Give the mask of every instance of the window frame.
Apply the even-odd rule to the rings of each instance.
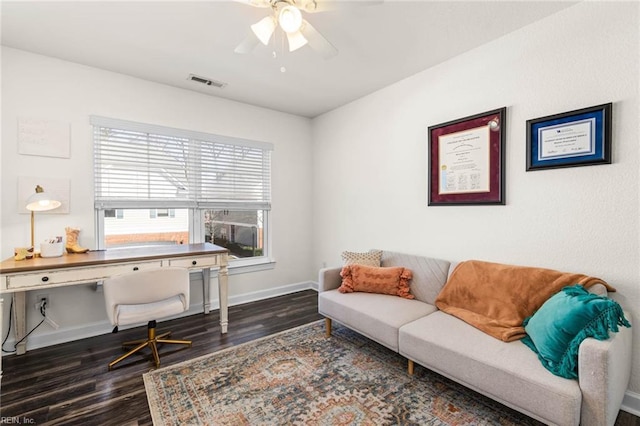
[[[271,153],[274,145],[264,142],[260,142],[165,127],[95,116],[91,116],[91,123],[94,129],[94,144],[98,143],[95,135],[99,128],[121,129],[120,125],[127,129],[132,128],[139,132],[180,137],[190,137],[194,140],[188,142],[197,145],[199,140],[209,141],[212,147],[218,142],[224,146],[237,144],[238,148],[231,147],[232,150],[243,150],[242,146],[246,146],[248,150],[261,149],[266,158],[262,160],[264,168],[264,161],[269,161],[262,173],[268,173],[267,178],[268,190],[266,201],[253,202],[249,201],[236,203],[227,201],[223,201],[218,204],[210,199],[181,206],[181,202],[173,200],[166,206],[162,206],[157,202],[149,202],[142,199],[138,205],[135,201],[119,202],[100,201],[94,191],[94,200],[96,245],[98,250],[106,250],[105,219],[104,211],[110,209],[123,210],[128,208],[135,209],[149,209],[151,218],[151,211],[156,210],[156,219],[158,209],[188,209],[189,223],[189,243],[205,243],[205,229],[204,216],[206,210],[221,209],[234,210],[262,210],[264,215],[263,224],[263,256],[233,259],[229,261],[230,274],[248,272],[274,268],[275,262],[272,257],[271,208],[270,194],[271,178]],[[103,178],[94,163],[96,181]],[[209,163],[201,162],[203,168]],[[98,149],[94,145],[94,153]]]

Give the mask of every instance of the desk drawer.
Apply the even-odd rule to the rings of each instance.
[[[135,270],[143,270],[153,268],[161,267],[161,261],[155,261],[128,263],[113,265],[102,265],[93,267],[75,268],[57,271],[52,271],[11,275],[6,276],[7,289],[22,289],[50,287],[80,283],[89,283],[103,280],[110,276]]]
[[[199,257],[177,258],[168,260],[168,266],[180,267],[187,268],[205,268],[214,267],[219,265],[219,260],[218,256],[201,256]]]

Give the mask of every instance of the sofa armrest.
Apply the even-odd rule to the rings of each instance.
[[[602,341],[591,338],[585,339],[580,346],[579,350],[578,369],[579,383],[582,393],[581,426],[614,425],[616,419],[630,379],[632,356],[632,329],[621,326],[618,333],[610,333],[610,338]],[[626,318],[631,322],[631,315],[625,311]]]
[[[336,267],[332,268],[324,268],[320,269],[319,273],[318,284],[319,282],[318,291],[319,293],[325,291],[336,289],[341,285],[342,279],[340,275],[342,267]]]

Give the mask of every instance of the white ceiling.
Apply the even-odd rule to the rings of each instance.
[[[234,54],[234,49],[247,35],[250,25],[267,15],[269,9],[256,8],[234,1],[144,1],[136,2],[114,1],[79,1],[71,2],[2,0],[1,32],[3,45],[195,91],[312,118],[559,11],[576,2],[538,1],[387,1],[381,4],[353,7],[353,2],[335,11],[303,16],[339,50],[339,56],[326,60],[306,46],[292,53],[282,49],[282,38],[278,32],[268,47],[259,44],[251,55]],[[222,89],[201,85],[186,79],[190,73],[227,83]]]

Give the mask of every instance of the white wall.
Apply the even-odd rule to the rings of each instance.
[[[639,20],[637,3],[584,2],[313,120],[314,208],[314,267],[340,264],[340,251],[378,248],[450,259],[477,259],[550,268],[593,275],[605,279],[620,291],[616,297],[640,324],[639,241],[639,131],[638,126]],[[427,206],[427,126],[507,106],[506,153],[506,206]],[[613,164],[607,165],[525,172],[526,145],[525,120],[613,101]],[[634,326],[634,367],[630,390],[640,393],[640,326]]]
[[[311,139],[309,119],[251,106],[21,51],[2,47],[2,117],[1,226],[2,238],[0,249],[3,259],[12,256],[14,246],[27,246],[30,238],[29,216],[17,213],[17,184],[19,176],[67,178],[71,181],[70,214],[36,214],[36,241],[49,235],[60,235],[66,226],[81,227],[80,244],[94,248],[93,171],[93,148],[89,118],[91,114],[273,143],[272,209],[273,255],[277,263],[275,269],[229,277],[230,297],[310,281],[314,275],[310,265],[311,165]],[[50,315],[61,327],[57,334],[72,336],[75,328],[105,328],[106,316],[103,297],[90,286],[45,290],[50,296]],[[20,155],[17,146],[17,117],[39,118],[71,124],[71,159]],[[33,308],[36,292],[28,294],[29,327],[33,326],[38,318]],[[192,302],[202,301],[199,285],[194,282]],[[34,333],[36,342],[39,334],[52,333],[52,329],[44,325]],[[7,301],[3,329],[7,327],[8,311]]]

